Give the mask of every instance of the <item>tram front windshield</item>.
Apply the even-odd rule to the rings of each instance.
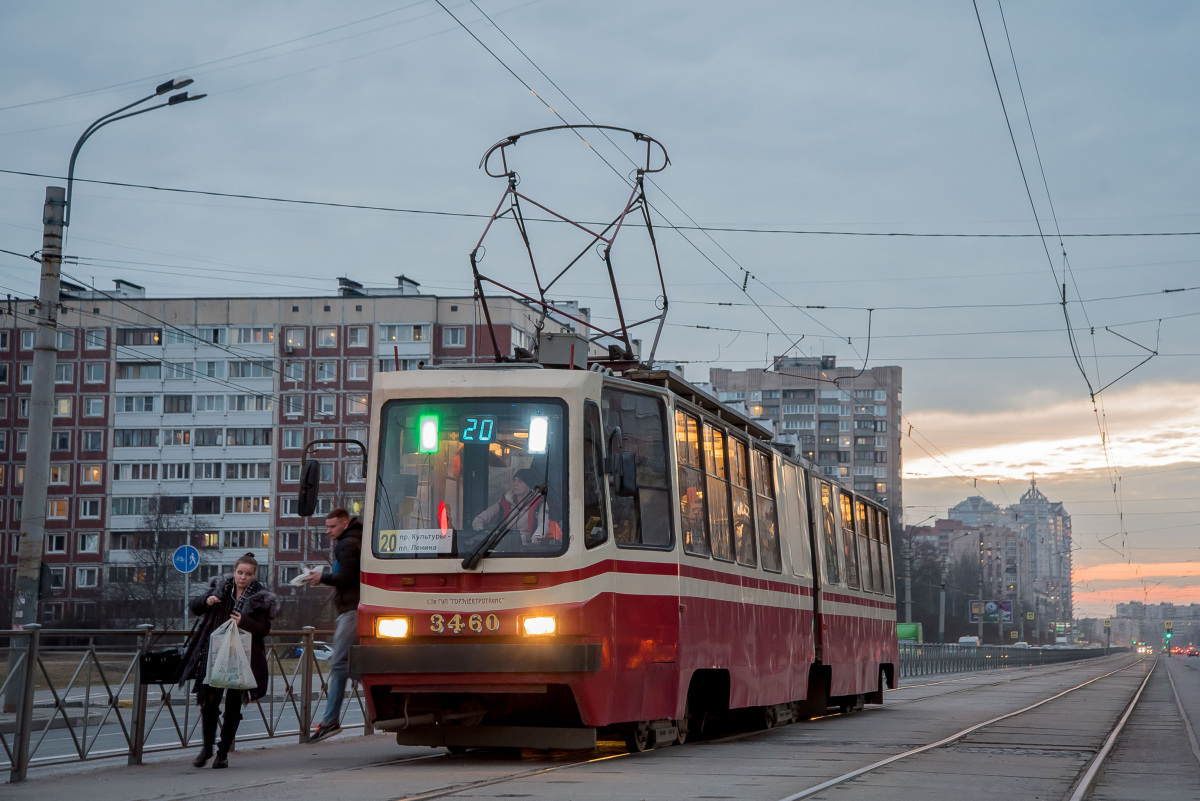
[[[374,555],[383,558],[463,558],[482,547],[487,557],[550,557],[563,553],[568,545],[566,494],[567,432],[565,404],[555,399],[472,399],[431,401],[421,400],[390,401],[383,406],[372,540]]]

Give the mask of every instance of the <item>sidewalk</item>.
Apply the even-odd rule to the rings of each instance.
[[[26,782],[4,785],[0,795],[9,801],[169,801],[203,795],[207,798],[247,798],[247,789],[256,801],[268,798],[292,799],[336,797],[336,787],[330,788],[320,776],[408,759],[444,754],[443,750],[398,747],[392,734],[364,736],[356,729],[316,744],[298,745],[293,739],[239,744],[229,757],[230,766],[227,770],[197,769],[190,764],[196,753],[191,749],[147,756],[143,766],[128,767],[124,756],[114,759],[30,769]],[[306,790],[316,779],[323,785],[319,791]],[[384,792],[381,797],[395,797]]]

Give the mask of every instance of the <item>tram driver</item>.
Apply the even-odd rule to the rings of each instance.
[[[523,546],[537,547],[558,546],[563,538],[558,524],[549,519],[545,494],[541,491],[531,502],[529,497],[539,485],[538,474],[534,469],[526,467],[518,470],[513,474],[509,490],[496,502],[477,515],[471,523],[474,530],[490,530],[502,520],[507,519],[516,507],[523,509],[511,523],[512,531],[518,535]]]

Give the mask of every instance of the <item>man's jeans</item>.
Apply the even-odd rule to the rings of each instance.
[[[357,611],[348,611],[337,616],[333,645],[333,652],[330,662],[327,705],[321,723],[330,726],[340,723],[340,714],[347,681],[350,677],[359,682],[359,676],[351,674],[349,667],[349,651],[351,646],[357,643]]]

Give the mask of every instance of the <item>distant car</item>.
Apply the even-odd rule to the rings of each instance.
[[[314,658],[321,661],[328,661],[332,658],[333,650],[331,646],[323,642],[314,642],[313,646]],[[297,646],[294,651],[293,658],[301,658],[303,655],[303,646]]]
[[[1189,647],[1187,651],[1187,656],[1192,657],[1200,657],[1200,650],[1196,647]]]
[[[1012,644],[1012,648],[1024,649],[1029,649],[1029,644],[1024,641],[1018,641]]]
[[[978,636],[970,635],[972,636],[963,636],[958,639],[958,645],[980,646],[981,642]]]

